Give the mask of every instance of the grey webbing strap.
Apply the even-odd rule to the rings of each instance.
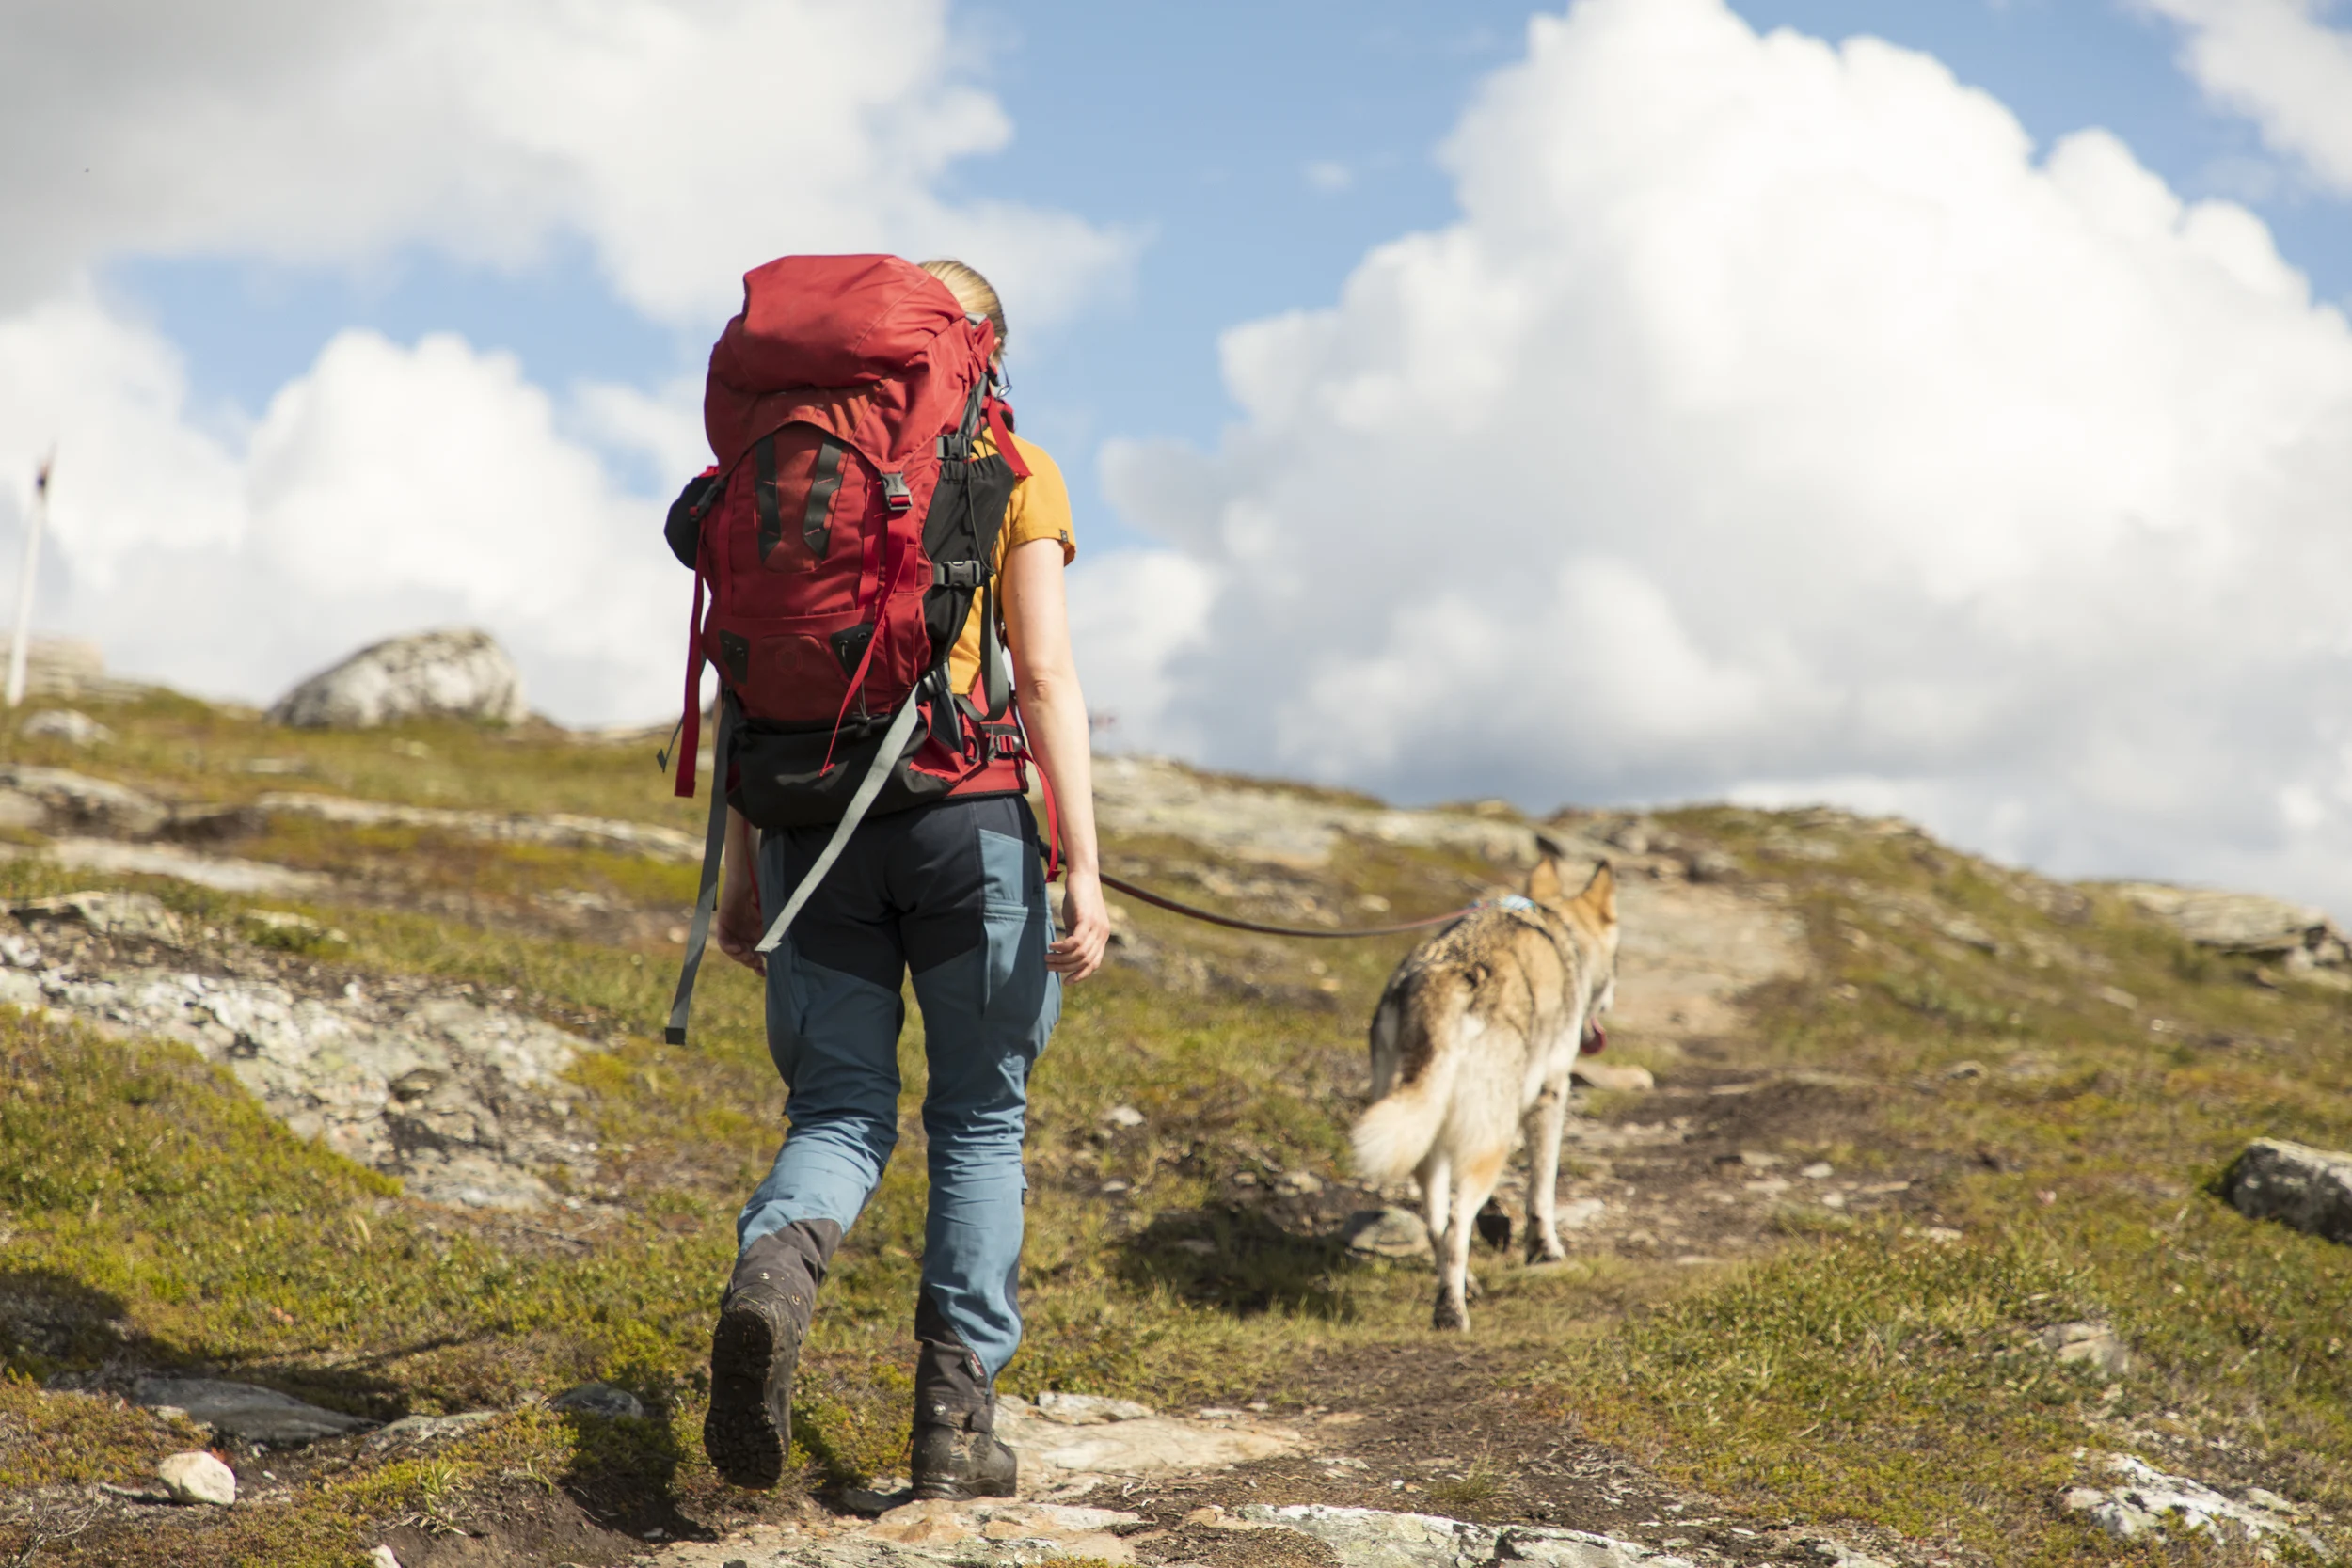
[[[685,1044],[692,992],[706,948],[718,892],[728,814],[726,796],[730,722],[723,701],[715,727],[711,797],[700,888],[689,933],[680,976],[664,1034],[666,1044]]]
[[[870,807],[895,766],[920,714],[920,706],[912,692],[900,706],[884,736],[871,766],[852,797],[844,815],[826,846],[802,879],[756,947],[761,954],[771,953],[780,943],[787,927],[844,849],[846,843]]]
[[[985,719],[992,722],[1003,719],[1010,701],[1010,688],[1006,654],[999,636],[994,604],[993,577],[980,588],[977,604],[981,624],[980,673],[983,700],[987,705]]]

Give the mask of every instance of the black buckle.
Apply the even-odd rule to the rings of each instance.
[[[987,574],[982,563],[977,561],[933,562],[933,586],[960,589],[977,589],[983,584]]]
[[[883,483],[886,503],[893,514],[903,513],[909,510],[912,504],[911,491],[902,472],[886,471],[880,474]]]

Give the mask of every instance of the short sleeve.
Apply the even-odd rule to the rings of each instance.
[[[1013,547],[1038,540],[1057,538],[1062,546],[1065,566],[1074,560],[1075,552],[1072,508],[1066,483],[1057,464],[1042,449],[1015,435],[1014,447],[1029,470],[1029,477],[1016,483],[1008,503],[1000,540],[999,560]]]

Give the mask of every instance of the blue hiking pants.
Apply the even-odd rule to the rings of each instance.
[[[740,1212],[739,1246],[798,1221],[830,1222],[848,1231],[879,1182],[897,1143],[903,976],[910,971],[925,1030],[929,1082],[921,1115],[928,1143],[930,1196],[917,1319],[919,1339],[948,1334],[992,1383],[1021,1340],[1017,1283],[1026,1183],[1022,1160],[1028,1074],[1059,1016],[1059,981],[1043,965],[1053,928],[1030,810],[1017,796],[946,801],[863,822],[768,962],[767,1023],[771,1053],[787,1088],[787,1132],[771,1171]],[[833,832],[820,827],[766,832],[757,861],[762,909],[778,910]]]

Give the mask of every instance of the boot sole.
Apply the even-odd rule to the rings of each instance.
[[[723,1313],[714,1331],[710,1403],[703,1433],[705,1452],[723,1479],[736,1485],[759,1490],[771,1489],[780,1479],[790,1443],[789,1402],[791,1382],[797,1370],[797,1344],[781,1335],[766,1315],[749,1307]],[[784,1396],[771,1407],[768,1390],[781,1374]]]

